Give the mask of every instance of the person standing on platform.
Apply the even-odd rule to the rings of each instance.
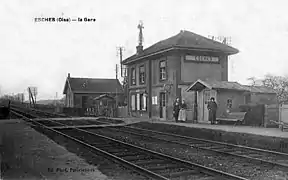
[[[182,100],[181,107],[181,108],[179,112],[179,121],[184,122],[186,121],[186,113],[187,105],[184,100]]]
[[[209,111],[209,121],[211,121],[211,124],[215,124],[216,122],[216,114],[217,110],[218,106],[217,108],[217,103],[215,102],[215,98],[213,97],[212,96],[209,103],[208,101],[208,105],[207,107]]]
[[[173,105],[173,115],[175,119],[176,122],[178,122],[179,111],[180,111],[181,106],[179,98],[177,98]]]

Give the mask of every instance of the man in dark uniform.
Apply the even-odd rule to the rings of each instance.
[[[209,119],[211,122],[211,124],[215,124],[216,120],[217,104],[215,101],[215,98],[213,97],[212,96],[209,103],[208,101],[208,105],[207,107],[209,111]]]
[[[179,98],[177,98],[173,105],[173,115],[175,119],[176,122],[178,122],[179,111],[180,111],[181,106]]]

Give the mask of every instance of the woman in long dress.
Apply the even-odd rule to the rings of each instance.
[[[187,106],[184,100],[182,100],[180,112],[179,110],[179,116],[178,120],[182,122],[185,122],[186,120],[186,112]]]

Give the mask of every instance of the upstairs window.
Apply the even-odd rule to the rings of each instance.
[[[132,68],[131,71],[131,83],[132,85],[136,85],[136,73],[135,68]]]
[[[145,70],[144,65],[143,65],[139,67],[139,80],[140,84],[144,84],[145,82]]]
[[[162,80],[166,80],[166,61],[164,60],[165,61],[160,61],[159,68],[159,69],[160,75],[159,73],[160,77],[159,75],[161,81]]]

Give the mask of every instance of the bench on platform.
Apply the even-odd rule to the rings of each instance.
[[[287,128],[288,130],[288,123],[286,123],[282,121],[278,122],[279,121],[270,120],[270,122],[271,122],[278,125],[282,132],[286,130]]]
[[[246,113],[247,112],[232,112],[228,113],[224,113],[226,114],[218,118],[216,118],[216,121],[221,123],[221,122],[225,121],[224,122],[226,121],[227,122],[234,122],[234,125],[241,124],[243,123]]]

